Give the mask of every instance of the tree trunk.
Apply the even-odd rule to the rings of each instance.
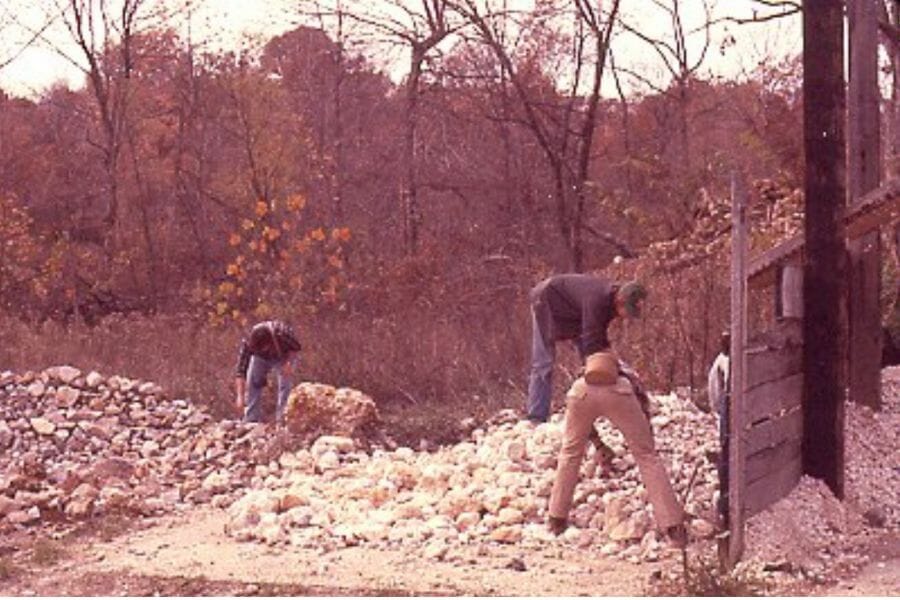
[[[407,255],[414,255],[418,249],[421,218],[417,194],[416,149],[417,115],[419,96],[419,84],[424,53],[421,47],[413,45],[411,52],[411,58],[410,71],[406,87],[406,106],[404,144],[404,160],[405,164],[404,183],[402,189],[402,197],[404,216],[404,244]]]

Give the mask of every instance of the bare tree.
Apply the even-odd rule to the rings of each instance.
[[[342,37],[344,22],[352,22],[366,30],[373,42],[401,48],[408,54],[408,70],[404,86],[405,105],[403,133],[403,174],[399,192],[403,211],[404,248],[407,254],[415,254],[418,249],[422,219],[419,195],[418,152],[419,107],[422,91],[422,79],[428,63],[437,57],[440,44],[454,34],[460,26],[449,9],[450,0],[387,0],[376,3],[359,0],[344,1],[334,0],[334,5],[324,8],[317,3],[316,10],[336,18]]]
[[[65,25],[80,52],[80,60],[60,52],[85,73],[99,114],[102,138],[91,142],[102,151],[108,187],[108,203],[102,219],[105,226],[113,231],[118,224],[120,208],[119,187],[119,165],[124,142],[130,95],[130,80],[134,66],[133,41],[136,34],[140,15],[146,0],[122,0],[115,5],[105,0],[55,0]]]
[[[5,50],[4,54],[0,54],[0,70],[5,68],[21,56],[23,52],[37,42],[44,34],[59,18],[60,14],[46,13],[40,25],[36,27],[27,24],[6,5],[0,5],[0,38],[10,40],[12,30],[19,29],[25,33],[27,38]]]
[[[553,177],[556,222],[568,251],[570,270],[581,271],[584,267],[583,232],[588,231],[614,247],[616,251],[627,256],[634,255],[627,243],[611,233],[590,227],[585,217],[586,185],[589,181],[591,160],[594,150],[593,139],[599,116],[600,89],[611,37],[619,8],[619,0],[614,0],[606,14],[601,13],[600,8],[587,0],[574,0],[560,4],[543,6],[543,11],[570,16],[569,26],[572,32],[571,80],[561,105],[548,105],[547,99],[536,95],[513,58],[515,49],[505,45],[502,30],[508,12],[481,6],[473,0],[459,0],[454,6],[475,29],[481,42],[491,50],[499,62],[504,81],[508,80],[523,116],[520,121],[533,135],[545,157]],[[582,83],[586,71],[591,71],[588,92],[582,96]]]
[[[671,24],[671,38],[655,37],[646,33],[642,28],[623,20],[623,28],[649,45],[660,60],[671,78],[671,86],[667,89],[677,98],[678,114],[678,138],[679,142],[678,155],[682,157],[679,163],[689,168],[691,164],[691,151],[688,116],[690,100],[690,85],[706,58],[711,42],[711,26],[712,20],[709,0],[701,0],[705,18],[704,22],[692,31],[686,25],[683,15],[682,0],[653,0],[653,4],[658,8]],[[693,56],[688,45],[689,37],[694,33],[700,33],[703,37],[702,46]],[[632,75],[648,81],[631,70]]]
[[[753,0],[754,5],[748,9],[750,14],[745,13],[740,15],[729,14],[714,20],[710,23],[715,24],[727,22],[743,25],[755,23],[762,23],[779,19],[789,16],[796,15],[802,12],[802,3],[798,0]]]

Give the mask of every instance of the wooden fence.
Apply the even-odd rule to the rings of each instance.
[[[720,560],[729,567],[739,562],[743,550],[745,521],[792,492],[803,473],[804,405],[803,278],[803,236],[799,235],[750,260],[747,255],[747,194],[741,181],[735,177],[732,188],[731,357],[727,444],[728,472],[721,491],[727,494],[727,511],[725,516],[729,534],[720,541]],[[893,180],[858,201],[845,214],[846,242],[852,253],[853,244],[879,226],[894,226],[900,218],[900,180]],[[774,320],[753,334],[748,333],[748,290],[766,290]],[[848,361],[860,360],[851,337],[847,354]],[[851,288],[847,302],[854,302]],[[857,337],[870,332],[854,332]]]

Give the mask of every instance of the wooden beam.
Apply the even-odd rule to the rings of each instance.
[[[881,242],[879,233],[877,229],[865,236],[851,242],[849,248],[849,260],[850,282],[848,289],[849,327],[849,366],[848,377],[850,400],[877,410],[882,406],[880,381],[881,377],[882,335],[880,296],[881,290]]]
[[[883,202],[855,211],[853,218],[847,220],[845,224],[845,232],[848,240],[854,239],[882,226],[891,226],[900,221],[900,195],[882,195]]]
[[[891,226],[900,221],[900,178],[894,178],[884,184],[879,188],[868,193],[845,211],[843,218],[846,238],[849,240],[864,234],[876,226]],[[750,259],[747,276],[752,280],[750,284],[754,289],[775,283],[774,268],[790,259],[801,257],[805,247],[803,234],[798,234],[793,237],[783,241]]]
[[[729,535],[721,543],[728,545],[720,548],[719,556],[724,558],[724,567],[731,570],[740,559],[744,549],[744,513],[745,463],[744,396],[746,367],[747,305],[746,273],[747,245],[747,196],[744,182],[736,175],[732,175],[732,184],[731,331],[731,343],[730,354],[731,399],[728,428],[728,509],[727,520]]]
[[[803,9],[803,111],[805,168],[804,205],[805,258],[804,291],[804,367],[805,374],[803,468],[806,473],[824,480],[839,499],[844,497],[844,443],[843,434],[846,379],[844,367],[846,340],[845,288],[846,264],[843,221],[846,184],[845,110],[846,94],[843,74],[844,4],[842,0],[808,0]]]
[[[871,0],[848,0],[847,12],[849,35],[849,71],[847,113],[847,179],[848,207],[856,204],[867,193],[878,188],[881,179],[880,140],[880,95],[878,87],[878,5]]]
[[[848,137],[848,207],[861,203],[867,193],[878,188],[881,177],[880,98],[878,84],[878,8],[873,0],[849,0],[847,9],[849,30]],[[868,217],[868,229],[862,229],[862,238],[854,240],[854,231],[848,231],[850,259],[849,336],[848,379],[850,400],[876,409],[880,407],[880,361],[881,357],[880,292],[881,254],[880,249],[879,222]]]
[[[750,260],[748,266],[748,277],[756,279],[769,270],[796,254],[802,251],[804,244],[804,239],[802,235],[798,235],[782,242]]]

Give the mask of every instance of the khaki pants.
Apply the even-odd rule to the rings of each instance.
[[[667,474],[655,450],[652,431],[628,380],[620,376],[616,384],[606,385],[589,385],[581,378],[577,379],[567,394],[564,437],[559,456],[557,472],[550,499],[550,516],[567,519],[587,441],[595,420],[599,417],[606,417],[623,435],[627,445],[634,456],[653,508],[657,524],[663,529],[682,522],[685,514],[675,495]]]

